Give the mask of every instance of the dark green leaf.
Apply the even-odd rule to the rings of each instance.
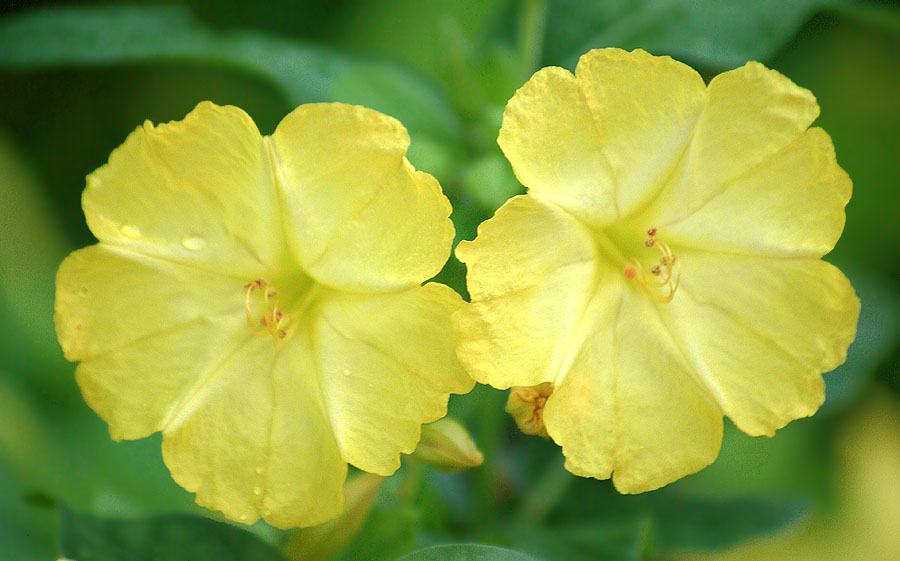
[[[370,93],[358,87],[359,80],[373,80],[372,63],[317,46],[254,32],[221,33],[207,29],[184,9],[176,6],[105,6],[85,8],[55,7],[27,12],[0,21],[0,67],[29,70],[65,66],[87,66],[174,61],[222,65],[255,75],[275,85],[292,105],[315,101],[338,100],[353,103],[362,103],[400,119],[412,130],[439,131],[446,139],[458,134],[455,116],[438,92],[417,76],[399,67],[380,65]]]
[[[669,488],[633,496],[618,494],[609,483],[579,479],[557,515],[546,526],[554,532],[573,533],[571,538],[580,544],[596,535],[596,547],[603,548],[609,547],[607,536],[627,533],[648,523],[653,527],[652,549],[660,553],[690,549],[714,549],[729,546],[759,535],[776,532],[804,517],[808,509],[804,501],[781,499],[747,498],[720,500],[684,496]],[[641,550],[646,550],[647,544],[641,544]],[[637,538],[645,534],[631,534]]]
[[[607,47],[642,48],[658,55],[667,54],[679,59],[716,69],[723,69],[738,66],[749,60],[766,60],[775,54],[807,20],[817,10],[843,0],[696,0],[689,2],[678,0],[617,0],[610,2],[580,2],[576,0],[556,0],[551,2],[546,40],[546,59],[548,63],[563,64],[571,68],[579,55],[593,48]]]
[[[413,552],[401,557],[396,561],[539,561],[533,557],[520,552],[494,546],[473,544],[460,544],[458,545],[443,545],[430,547]]]
[[[61,505],[60,510],[60,535],[61,553],[64,557],[77,561],[284,561],[284,557],[276,550],[249,532],[233,526],[201,517],[178,515],[157,517],[140,520],[113,520],[78,514]]]
[[[346,66],[347,61],[327,50],[253,33],[218,35],[204,28],[183,8],[172,6],[141,7],[137,6],[107,6],[87,8],[58,7],[27,12],[0,22],[0,41],[5,47],[0,53],[0,65],[10,68],[30,69],[71,65],[101,65],[179,60],[226,64],[259,74],[273,81],[295,102],[324,98],[332,78]]]
[[[519,537],[518,544],[540,554],[549,561],[641,561],[647,558],[652,541],[652,526],[648,520],[634,520],[614,522],[607,524],[574,524],[548,529],[537,529]]]
[[[773,533],[803,518],[808,512],[807,503],[800,501],[753,498],[723,501],[671,497],[671,499],[654,506],[659,550],[716,549],[732,545],[758,535]]]
[[[29,372],[28,383],[43,382],[47,390],[59,394],[58,381],[53,378],[53,373],[66,365],[56,338],[53,322],[53,301],[55,273],[60,262],[69,250],[57,220],[50,212],[35,174],[29,168],[5,131],[0,131],[0,206],[4,210],[0,214],[0,276],[0,327],[4,334],[5,343],[0,350],[0,360],[6,368]]]

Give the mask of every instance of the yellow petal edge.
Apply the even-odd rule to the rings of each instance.
[[[814,414],[825,398],[821,374],[841,364],[855,335],[860,303],[844,274],[820,258],[832,249],[844,226],[844,208],[851,195],[851,181],[836,162],[831,140],[822,129],[808,127],[820,112],[813,96],[780,74],[754,62],[716,77],[707,86],[692,68],[666,57],[655,57],[639,50],[599,49],[582,56],[573,74],[561,68],[542,68],[508,101],[498,142],[529,194],[511,199],[479,227],[475,241],[460,243],[455,254],[466,264],[471,303],[452,316],[459,359],[475,380],[501,388],[543,388],[542,428],[562,447],[567,469],[580,476],[611,479],[621,492],[636,493],[658,488],[711,463],[719,453],[724,414],[750,435],[769,435],[792,420]]]
[[[139,127],[88,180],[82,201],[88,224],[100,243],[71,253],[58,269],[55,311],[57,335],[68,360],[80,361],[75,376],[87,403],[108,423],[113,439],[138,439],[161,430],[163,457],[177,483],[196,494],[197,503],[249,524],[261,518],[281,528],[316,525],[339,515],[348,465],[386,476],[398,468],[400,455],[414,451],[422,425],[445,416],[449,393],[467,393],[474,383],[455,359],[449,316],[463,304],[459,295],[441,284],[422,283],[439,271],[449,255],[453,234],[449,204],[433,177],[414,169],[405,158],[409,135],[396,120],[366,108],[339,104],[303,105],[286,117],[272,137],[262,136],[250,118],[238,108],[203,102],[182,121]]]

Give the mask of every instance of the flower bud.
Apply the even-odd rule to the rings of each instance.
[[[451,473],[457,472],[480,465],[483,461],[483,454],[479,451],[471,437],[463,425],[451,418],[446,417],[441,420],[422,426],[421,437],[418,447],[411,456],[425,463],[442,472]]]
[[[514,419],[520,430],[526,434],[532,434],[549,437],[543,422],[543,409],[546,402],[553,390],[553,386],[549,381],[533,387],[519,386],[511,388],[509,398],[505,409]]]

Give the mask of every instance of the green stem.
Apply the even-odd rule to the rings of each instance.
[[[564,469],[563,459],[557,458],[550,462],[546,470],[531,488],[513,516],[511,524],[514,532],[518,534],[526,532],[540,525],[553,508],[559,503],[576,477]]]
[[[503,402],[506,393],[489,388],[484,388],[485,393],[482,400],[484,413],[478,431],[478,438],[477,443],[483,452],[485,460],[476,472],[475,489],[476,493],[475,508],[476,528],[493,528],[500,508],[498,504],[500,483],[497,459],[501,451],[499,443],[503,442],[504,419]]]
[[[537,68],[540,62],[542,52],[544,28],[546,23],[547,5],[547,0],[522,0],[520,5],[517,35],[517,44],[522,75],[527,79]]]

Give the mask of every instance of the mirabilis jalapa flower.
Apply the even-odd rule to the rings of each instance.
[[[340,514],[347,463],[374,474],[389,475],[399,467],[399,454],[414,451],[422,424],[444,416],[449,392],[467,392],[473,384],[455,359],[449,317],[463,302],[448,286],[423,282],[438,272],[449,256],[454,230],[448,218],[451,208],[434,177],[415,170],[404,157],[410,140],[400,122],[374,111],[344,104],[312,104],[299,107],[284,119],[271,137],[262,137],[251,119],[240,109],[203,102],[182,121],[138,128],[87,181],[82,203],[89,227],[101,243],[72,253],[61,265],[57,280],[56,325],[67,359],[80,362],[76,377],[86,402],[108,423],[113,439],[137,439],[162,430],[164,459],[177,483],[196,494],[197,502],[247,524],[261,517],[280,528],[318,524]]]
[[[476,240],[458,246],[457,255],[467,265],[472,304],[453,316],[460,360],[477,381],[513,390],[509,406],[520,426],[546,434],[562,447],[567,469],[578,475],[612,480],[620,492],[635,493],[654,489],[712,463],[720,449],[723,413],[750,435],[769,435],[792,420],[813,414],[825,398],[822,374],[843,362],[855,332],[860,302],[841,271],[819,259],[833,248],[843,228],[852,183],[836,162],[830,138],[820,128],[808,128],[819,112],[814,96],[780,74],[754,62],[717,76],[707,86],[697,72],[682,63],[643,52],[603,48],[583,55],[574,73],[555,67],[540,69],[508,102],[498,142],[529,194],[512,198],[479,228]]]

